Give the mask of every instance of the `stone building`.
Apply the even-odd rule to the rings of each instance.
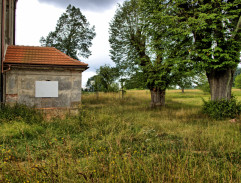
[[[5,57],[4,64],[4,99],[6,103],[18,103],[25,104],[29,106],[34,106],[37,108],[77,108],[81,101],[81,92],[82,72],[88,68],[88,65],[72,58],[52,47],[42,47],[20,46],[8,46]]]
[[[17,46],[15,44],[15,13],[17,0],[0,0],[2,9],[1,10],[1,66],[1,102],[8,103],[19,103],[38,108],[49,109],[72,109],[77,107],[81,102],[81,90],[82,72],[88,68],[88,64],[81,62],[70,57],[58,50],[52,47]]]

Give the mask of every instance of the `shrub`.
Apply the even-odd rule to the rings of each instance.
[[[200,91],[201,90],[205,93],[210,93],[210,87],[208,82],[205,83],[199,86]]]
[[[235,87],[239,89],[241,89],[241,74],[237,76],[236,75],[235,82]]]
[[[222,100],[211,101],[207,101],[203,100],[204,104],[203,105],[202,111],[210,117],[218,120],[221,119],[230,118],[234,118],[238,116],[240,114],[241,110],[241,103],[236,101],[235,97],[233,97],[229,100],[221,99]]]
[[[23,119],[26,123],[31,124],[36,123],[40,123],[43,119],[43,117],[41,113],[35,109],[33,108],[31,108],[25,105],[20,104],[16,104],[13,106],[8,105],[6,104],[2,104],[0,110],[0,122],[16,120],[18,118],[19,118]]]

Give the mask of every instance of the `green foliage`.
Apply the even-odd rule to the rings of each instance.
[[[20,119],[24,120],[27,124],[41,123],[43,119],[42,113],[38,111],[25,105],[20,104],[16,104],[13,106],[7,105],[2,104],[1,108],[0,109],[0,123],[6,122],[10,122],[14,120]]]
[[[186,30],[180,31],[186,35],[189,30],[195,40],[192,50],[190,52],[193,60],[199,64],[199,66],[205,69],[205,71],[209,73],[213,71],[224,70],[230,68],[234,69],[240,61],[240,51],[241,47],[240,32],[240,28],[236,29],[240,18],[241,6],[240,2],[237,0],[232,1],[223,1],[218,3],[215,1],[199,1],[195,3],[188,3],[188,1],[180,1],[175,5],[178,9],[178,13],[180,22],[178,25],[180,29],[187,25]]]
[[[81,13],[80,9],[75,7],[71,5],[69,5],[66,10],[66,12],[62,14],[58,21],[56,26],[55,31],[51,31],[46,38],[42,37],[40,41],[41,45],[43,46],[47,46],[54,47],[71,57],[78,60],[78,55],[82,57],[87,58],[91,55],[91,51],[89,49],[92,45],[92,41],[96,34],[95,31],[95,27],[90,27],[90,25],[85,16]]]
[[[237,101],[233,96],[230,100],[222,99],[223,100],[211,101],[207,101],[203,100],[204,104],[203,105],[202,111],[210,117],[218,120],[228,118],[235,118],[240,115],[241,111],[241,103]]]
[[[235,79],[235,87],[239,89],[241,89],[241,74],[239,75],[237,75]]]
[[[208,80],[205,74],[203,73],[202,73],[198,75],[196,83],[198,88],[202,90],[202,91],[206,93],[210,93],[210,88]]]
[[[189,62],[181,61],[174,67],[173,67],[172,71],[173,77],[172,81],[172,85],[177,86],[175,85],[179,86],[179,88],[183,90],[185,89],[192,88],[194,81],[197,76],[196,71],[193,66],[194,65]]]
[[[116,81],[119,76],[119,73],[117,68],[111,67],[107,65],[103,65],[105,66],[101,66],[97,71],[97,75],[94,76],[88,79],[87,84],[86,86],[88,87],[90,91],[94,91],[96,92],[100,91],[109,92],[117,92],[119,89],[119,87]]]
[[[192,37],[189,35],[176,35],[170,30],[175,29],[176,21],[169,21],[170,14],[176,14],[175,10],[166,9],[166,1],[148,0],[139,1],[137,0],[124,1],[126,2],[119,6],[110,24],[110,35],[109,40],[111,47],[110,53],[112,59],[116,64],[118,68],[125,70],[131,70],[132,72],[139,71],[143,72],[143,83],[145,83],[147,88],[154,91],[165,91],[174,81],[183,87],[190,86],[191,70],[192,64],[191,66],[189,51],[192,46]],[[157,100],[152,96],[153,103],[160,101],[159,98],[166,96],[161,95]],[[183,65],[179,66],[180,61],[183,61]]]
[[[239,67],[238,66],[235,72],[233,78],[234,76],[234,81],[236,77],[241,74],[241,68]]]
[[[205,71],[210,78],[214,76],[217,81],[221,75],[216,74],[216,73],[225,71],[230,72],[227,76],[231,77],[233,71],[237,66],[240,61],[241,39],[241,7],[240,0],[214,1],[199,1],[179,0],[175,1],[149,0],[140,0],[145,15],[144,22],[148,22],[149,26],[146,26],[148,34],[154,35],[153,44],[159,47],[164,46],[162,53],[165,53],[165,58],[175,66],[175,64],[179,65],[179,62],[188,61],[192,62],[193,66],[197,68],[202,72]],[[225,89],[229,86],[224,86],[223,92],[224,90],[226,92],[226,96],[230,96],[231,88]],[[219,96],[217,92],[211,94],[221,99],[223,96]],[[212,88],[219,87],[217,86],[212,86]]]
[[[92,92],[96,92],[101,91],[101,83],[99,75],[95,75],[89,78],[88,79],[86,85],[86,86],[88,90],[88,91]]]
[[[210,93],[210,87],[208,82],[207,81],[203,83],[198,86],[199,90],[200,89],[205,93]]]
[[[143,72],[137,72],[133,74],[130,78],[125,80],[125,84],[124,85],[126,89],[145,89],[147,88],[146,85],[145,77]]]

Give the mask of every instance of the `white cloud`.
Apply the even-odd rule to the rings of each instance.
[[[97,74],[95,73],[97,72],[87,70],[83,72],[82,75],[82,88],[85,88],[86,86],[86,82],[87,84],[88,78],[89,78]]]
[[[54,30],[56,24],[58,19],[60,16],[64,11],[64,9],[57,8],[50,5],[43,4],[39,4],[37,0],[20,0],[22,1],[18,1],[17,7],[16,18],[16,44],[21,45],[27,45],[38,46],[40,45],[39,41],[41,36],[45,36],[52,30]]]
[[[82,10],[87,10],[96,11],[102,11],[110,8],[120,0],[38,0],[39,2],[43,2],[48,4],[52,4],[60,7],[65,8],[70,4],[74,5],[74,6],[78,7]]]
[[[57,21],[66,8],[61,8],[53,6],[53,4],[40,3],[39,0],[22,0],[18,2],[17,6],[16,27],[16,44],[21,45],[40,46],[39,40],[42,36],[46,37],[50,31],[54,31]],[[109,27],[109,23],[115,12],[116,6],[113,2],[111,8],[105,10],[101,12],[99,11],[81,10],[84,15],[85,15],[91,26],[95,24],[96,30],[96,36],[93,41],[93,46],[91,47],[92,55],[87,59],[81,59],[81,61],[89,64],[89,69],[83,73],[83,83],[86,83],[88,79],[88,75],[90,78],[100,66],[105,64],[114,65],[109,56],[109,52],[110,48],[108,40],[109,36],[108,31]],[[116,0],[119,1],[124,1],[122,0]]]

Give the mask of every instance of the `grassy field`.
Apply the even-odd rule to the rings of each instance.
[[[124,100],[120,98],[119,94],[108,94],[100,93],[98,99],[95,94],[84,94],[82,107],[79,116],[73,117],[68,116],[64,119],[55,118],[50,121],[20,117],[8,117],[0,120],[0,182],[34,183],[51,182],[139,182],[196,182],[241,182],[241,119],[237,118],[235,122],[231,122],[230,119],[219,121],[212,120],[201,113],[202,98],[208,101],[209,97],[198,90],[186,90],[184,94],[177,90],[168,90],[166,98],[166,106],[158,109],[149,108],[150,100],[150,91],[127,91]],[[234,94],[241,102],[241,90],[234,90]]]

